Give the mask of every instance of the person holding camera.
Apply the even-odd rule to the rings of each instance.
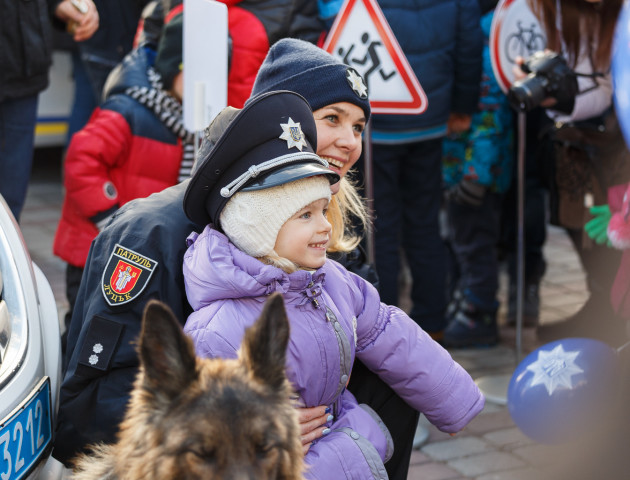
[[[588,336],[614,344],[623,340],[622,323],[613,313],[609,299],[610,290],[619,261],[619,253],[590,241],[583,229],[586,222],[593,219],[591,212],[598,214],[607,202],[607,188],[630,180],[630,156],[619,129],[612,103],[611,54],[614,30],[623,0],[527,0],[546,33],[548,50],[537,52],[525,61],[520,60],[522,70],[516,69],[517,80],[509,91],[510,101],[516,109],[524,112],[542,106],[553,123],[541,136],[549,145],[552,158],[541,159],[547,177],[550,196],[550,223],[564,227],[572,240],[586,274],[590,297],[580,311],[565,321],[537,328],[539,340],[546,342],[568,336]]]

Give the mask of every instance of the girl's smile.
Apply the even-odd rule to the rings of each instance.
[[[278,255],[291,261],[300,267],[314,269],[320,268],[326,261],[326,252],[330,239],[331,226],[326,217],[328,201],[325,197],[311,203],[300,210],[295,214],[281,227],[275,243],[274,250]]]

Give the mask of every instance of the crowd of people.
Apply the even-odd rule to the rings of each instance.
[[[500,342],[498,287],[500,264],[505,261],[510,279],[506,326],[514,325],[517,315],[516,190],[516,110],[493,76],[488,42],[496,0],[425,1],[421,7],[404,0],[381,0],[379,4],[428,98],[428,109],[420,115],[372,114],[366,78],[319,47],[340,6],[339,2],[250,1],[228,2],[229,42],[228,105],[203,132],[199,148],[183,125],[183,2],[177,1],[126,2],[126,26],[114,25],[105,1],[80,0],[81,9],[69,0],[41,0],[5,6],[8,29],[13,61],[1,59],[0,127],[0,192],[19,221],[30,173],[38,92],[45,88],[51,54],[46,43],[51,28],[64,28],[76,41],[74,126],[64,156],[65,197],[53,249],[67,263],[66,292],[70,306],[63,335],[64,369],[53,456],[67,466],[92,443],[114,441],[139,364],[135,346],[146,301],[158,298],[170,307],[202,357],[234,358],[245,329],[255,321],[268,294],[282,292],[292,328],[287,371],[295,391],[308,478],[340,478],[350,469],[362,478],[406,479],[419,413],[444,432],[457,433],[481,411],[485,399],[466,371],[451,358],[447,349],[488,347]],[[548,53],[559,53],[568,67],[563,91],[550,91],[526,114],[524,326],[536,328],[541,343],[573,335],[596,338],[616,347],[627,342],[626,324],[630,319],[629,240],[623,236],[630,193],[630,154],[615,114],[610,68],[614,27],[622,0],[527,0],[546,35]],[[542,250],[548,221],[566,229],[585,270],[590,296],[580,313],[555,325],[539,325],[540,283],[546,270]],[[363,132],[370,123],[374,183],[371,212],[364,197]],[[399,308],[404,265],[411,271],[411,306],[407,314]],[[517,83],[532,79],[522,58],[514,69]],[[365,250],[368,231],[374,234],[374,264]],[[22,57],[24,42],[42,47]],[[101,349],[96,363],[91,349],[97,340]]]

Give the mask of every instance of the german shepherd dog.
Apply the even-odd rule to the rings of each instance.
[[[303,458],[297,414],[290,401],[292,391],[285,373],[286,350],[289,337],[289,326],[281,294],[273,294],[266,303],[260,318],[246,332],[237,360],[197,359],[191,340],[185,335],[170,309],[156,300],[150,301],[145,308],[138,349],[141,366],[133,388],[129,405],[115,444],[98,446],[78,458],[71,478],[78,480],[94,479],[121,480],[155,479],[294,480],[303,478]]]

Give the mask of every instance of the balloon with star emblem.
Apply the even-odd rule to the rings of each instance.
[[[605,343],[596,340],[584,338],[568,338],[546,344],[531,352],[517,367],[508,386],[507,399],[508,410],[514,422],[523,433],[537,442],[547,444],[565,443],[579,437],[599,424],[616,396],[619,382],[620,368],[617,352]]]

